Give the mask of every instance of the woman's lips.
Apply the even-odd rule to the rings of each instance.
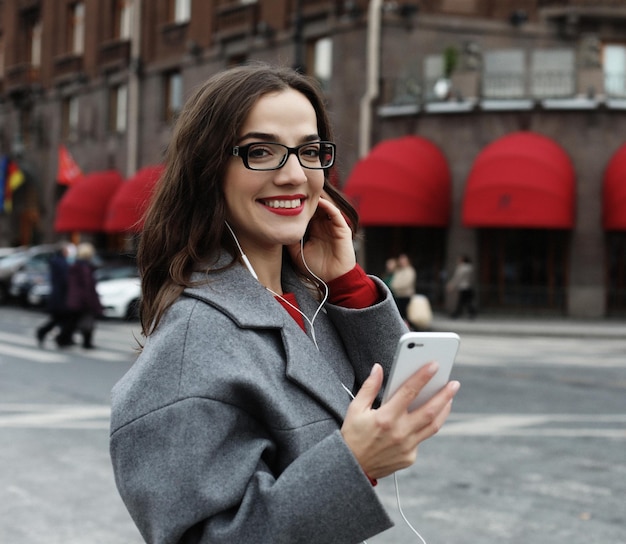
[[[304,198],[300,197],[296,197],[292,198],[276,198],[260,199],[259,201],[268,211],[280,215],[298,215],[304,209]]]

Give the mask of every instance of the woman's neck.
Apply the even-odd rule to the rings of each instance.
[[[278,246],[271,250],[256,248],[249,250],[244,250],[247,257],[258,278],[258,281],[265,287],[278,294],[282,294],[281,276],[283,251],[282,246]]]

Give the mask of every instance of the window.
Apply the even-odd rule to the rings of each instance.
[[[72,53],[79,55],[84,52],[84,41],[85,19],[85,6],[83,2],[77,2],[77,3],[70,5],[68,21],[68,50]]]
[[[109,131],[119,133],[125,132],[127,124],[127,85],[122,84],[111,88],[109,98]]]
[[[184,23],[189,21],[191,16],[191,0],[169,0],[169,20],[178,23]]]
[[[531,63],[532,61],[531,92],[533,97],[542,98],[564,97],[573,96],[575,92],[575,58],[574,51],[567,49],[554,49],[550,50],[536,50],[532,52]]]
[[[30,28],[29,36],[30,40],[30,60],[31,66],[35,68],[39,68],[41,64],[41,47],[42,27],[42,23],[40,19],[36,19]]]
[[[523,98],[525,94],[525,55],[523,50],[501,50],[485,52],[483,56],[483,97],[487,98],[506,99]]]
[[[79,112],[78,103],[78,97],[72,96],[64,99],[62,103],[62,118],[61,123],[62,139],[73,139],[77,137],[78,133],[78,116]]]
[[[604,81],[605,91],[607,95],[611,96],[626,97],[626,46],[617,44],[606,44],[603,49],[603,59]]]
[[[333,44],[331,38],[327,37],[312,41],[307,44],[307,72],[318,80],[324,91],[329,89],[332,76],[333,54]]]
[[[442,85],[444,82],[444,57],[440,54],[434,55],[427,55],[424,60],[424,83],[425,87],[424,91],[426,100],[428,101],[441,100],[447,98],[448,89],[442,90]]]
[[[182,107],[183,103],[183,86],[181,73],[176,71],[165,74],[164,79],[164,120],[168,122],[176,118]]]
[[[133,6],[133,0],[115,0],[114,25],[114,38],[125,40],[129,39],[131,34]]]

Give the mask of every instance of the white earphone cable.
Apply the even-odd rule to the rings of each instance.
[[[309,274],[324,286],[324,296],[316,311],[311,319],[297,307],[291,303],[285,298],[268,287],[264,286],[266,290],[276,297],[280,299],[286,304],[299,313],[309,325],[311,330],[311,336],[314,344],[319,352],[319,347],[317,343],[314,326],[314,322],[329,296],[329,289],[326,283],[314,273],[310,269],[304,258],[303,247],[303,238],[300,241],[302,261]],[[230,232],[236,244],[243,262],[246,267],[255,279],[259,280],[258,276],[244,252],[231,226],[225,221],[226,226]]]

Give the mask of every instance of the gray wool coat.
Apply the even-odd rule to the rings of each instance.
[[[156,332],[148,338],[139,359],[113,389],[110,450],[118,490],[146,542],[153,544],[195,543],[230,544],[357,543],[393,525],[363,471],[342,438],[340,427],[351,399],[344,385],[356,393],[376,361],[382,364],[387,375],[398,338],[406,329],[387,287],[375,277],[383,300],[370,308],[354,310],[327,304],[314,323],[319,350],[314,346],[309,325],[306,334],[280,304],[243,267],[238,265],[211,275],[204,285],[186,290],[165,315]],[[285,292],[295,292],[301,310],[311,319],[318,304],[287,265],[282,273]]]

